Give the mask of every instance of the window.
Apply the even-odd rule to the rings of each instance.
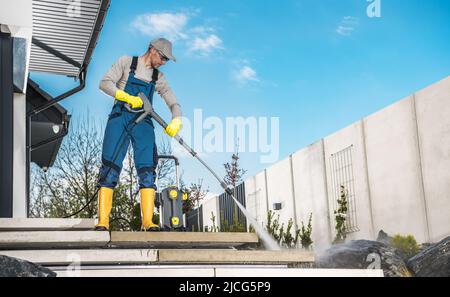
[[[332,189],[331,194],[333,202],[332,206],[333,208],[333,213],[339,208],[338,201],[344,193],[347,201],[347,214],[345,224],[347,233],[358,231],[356,211],[356,202],[353,169],[353,145],[352,145],[336,153],[331,155],[330,159],[331,181],[331,185]]]

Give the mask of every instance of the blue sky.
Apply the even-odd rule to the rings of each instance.
[[[279,160],[300,149],[408,95],[449,75],[450,63],[450,0],[381,0],[381,18],[368,18],[366,11],[370,3],[365,0],[326,0],[268,1],[252,0],[182,1],[112,0],[111,5],[88,71],[86,89],[61,103],[73,116],[73,126],[88,110],[98,123],[104,124],[114,100],[99,92],[98,85],[100,79],[113,62],[122,55],[140,55],[145,51],[151,38],[164,36],[174,41],[174,52],[178,63],[169,63],[162,68],[182,107],[184,116],[193,121],[194,109],[201,108],[205,117],[278,117],[280,125]],[[211,191],[220,193],[220,188],[207,171],[191,158],[182,158],[181,163],[185,181],[189,183],[203,178]],[[54,96],[76,84],[69,78],[33,73],[32,77]],[[241,153],[242,166],[248,170],[246,176],[251,176],[271,165],[261,163],[259,153]],[[223,163],[230,159],[231,153],[213,153],[202,155],[220,175],[224,174]],[[168,120],[170,113],[157,95],[155,109]],[[159,128],[158,138],[163,137]]]

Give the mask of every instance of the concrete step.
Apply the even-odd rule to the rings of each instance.
[[[153,266],[119,266],[101,267],[97,266],[89,267],[71,267],[67,268],[59,267],[47,267],[56,272],[58,277],[214,277],[215,272],[214,268],[179,267],[156,266],[151,265]]]
[[[0,232],[0,249],[42,249],[65,248],[82,248],[103,247],[108,244],[110,237],[109,232],[83,231],[32,231],[34,232],[26,231],[10,231],[6,232]]]
[[[228,233],[220,232],[216,233],[212,232],[112,232],[110,246],[115,247],[142,248],[225,248],[249,246],[255,246],[258,244],[259,240],[255,233]]]
[[[70,269],[64,269],[60,267],[49,267],[57,273],[58,277],[238,277],[242,278],[257,277],[383,277],[383,270],[351,269],[308,269],[280,267],[260,266],[249,267],[245,266],[226,267],[216,266],[170,266],[146,266],[112,267],[70,267]]]
[[[203,249],[199,250],[179,249],[163,249],[159,251],[159,263],[182,263],[186,264],[193,263],[199,264],[206,263],[222,263],[231,264],[235,263],[244,264],[283,264],[306,263],[314,263],[314,253],[300,250],[264,251],[266,250],[233,250]]]
[[[72,231],[93,230],[96,223],[96,219],[79,219],[37,218],[0,218],[0,231]]]
[[[228,248],[250,246],[256,246],[258,243],[258,238],[256,234],[252,233],[226,233],[172,232],[111,232],[111,236],[109,232],[85,231],[2,231],[0,234],[0,249],[43,249],[66,248],[82,248],[105,247],[106,245],[111,248],[215,248]]]
[[[3,255],[24,260],[45,266],[54,265],[107,265],[114,264],[118,265],[125,264],[148,264],[157,263],[158,259],[158,250],[150,249],[90,249],[86,250],[82,249],[69,249],[65,250],[6,250],[0,251],[0,255]]]
[[[205,249],[197,250],[175,249],[166,250],[144,249],[83,249],[77,250],[69,249],[67,250],[6,250],[0,251],[1,255],[22,259],[41,265],[71,265],[75,263],[79,265],[128,264],[157,264],[161,265],[182,264],[245,264],[249,265],[254,264],[270,264],[283,265],[304,263],[305,264],[310,264],[314,262],[314,253],[294,250],[286,251],[278,251],[244,250],[246,251],[234,250]]]
[[[217,268],[215,274],[216,277],[287,277],[383,277],[383,270],[353,269],[313,269],[291,268],[243,268],[239,269],[227,268]]]

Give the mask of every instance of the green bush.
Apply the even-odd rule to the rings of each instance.
[[[333,242],[335,244],[346,242],[345,241],[347,233],[347,229],[345,224],[346,222],[348,207],[347,192],[344,186],[342,184],[340,187],[340,199],[337,200],[338,205],[338,209],[334,211],[336,224],[335,228],[336,232],[336,236]]]
[[[280,244],[281,244],[282,237],[283,233],[284,226],[283,224],[280,228],[279,219],[279,213],[277,217],[278,218],[274,218],[275,213],[271,210],[269,210],[267,214],[267,220],[266,229],[271,236]]]
[[[312,214],[310,215],[309,220],[308,227],[305,227],[302,221],[302,228],[297,230],[293,237],[291,230],[294,223],[292,218],[289,219],[286,229],[284,223],[280,224],[279,219],[280,215],[278,214],[275,218],[275,212],[269,210],[267,214],[267,220],[266,229],[271,236],[275,239],[280,246],[287,248],[295,248],[299,247],[299,238],[303,248],[309,249],[312,243],[311,237],[312,229],[311,222],[312,218]]]
[[[310,213],[310,214],[307,227],[306,228],[302,220],[301,225],[302,225],[299,233],[298,234],[300,238],[301,243],[304,249],[309,249],[313,242],[311,238],[312,230],[312,213]]]
[[[404,236],[398,234],[393,237],[392,241],[392,245],[402,253],[408,258],[409,258],[415,255],[419,252],[419,246],[414,236],[410,235]]]
[[[247,232],[247,231],[244,225],[244,219],[239,220],[238,217],[237,211],[235,205],[235,209],[233,217],[233,221],[231,224],[226,220],[225,219],[224,213],[225,212],[221,211],[222,216],[221,217],[221,224],[220,228],[221,232]]]
[[[220,232],[219,228],[216,224],[216,218],[213,211],[211,211],[211,217],[210,219],[212,223],[212,226],[210,227],[206,226],[205,230],[203,231],[208,232]]]

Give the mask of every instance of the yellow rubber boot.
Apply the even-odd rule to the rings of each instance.
[[[96,231],[105,231],[109,230],[109,218],[111,211],[112,207],[113,189],[108,188],[104,187],[99,188],[98,201],[98,223],[95,228]]]
[[[141,212],[142,224],[141,228],[145,231],[159,231],[159,226],[153,223],[153,219],[155,202],[155,190],[152,188],[147,188],[145,189],[141,189],[140,191],[141,205]]]

